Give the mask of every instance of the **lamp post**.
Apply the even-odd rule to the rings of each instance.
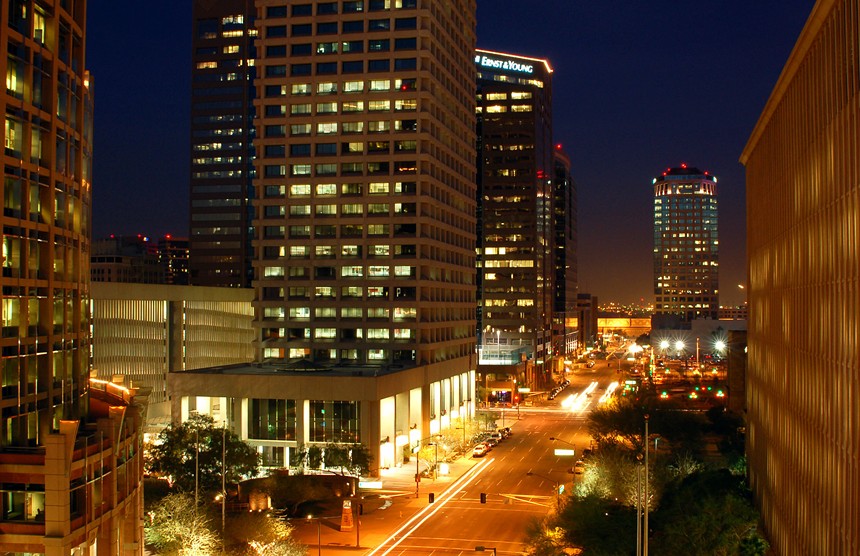
[[[649,502],[648,498],[649,474],[649,464],[648,460],[649,452],[648,448],[649,446],[648,438],[649,434],[649,416],[647,413],[644,417],[645,423],[645,436],[644,440],[645,450],[645,459],[644,463],[645,467],[644,486],[644,512],[643,541],[643,556],[648,556],[648,522]]]
[[[322,555],[321,554],[321,531],[320,518],[313,518],[313,516],[312,515],[308,515],[307,520],[310,521],[316,521],[318,530],[318,556]]]
[[[226,420],[222,429],[222,463],[221,500],[221,548],[222,556],[225,554],[225,533],[226,511],[226,459]]]
[[[552,441],[561,442],[569,445],[573,447],[574,449],[574,456],[575,454],[575,444],[572,443],[561,439],[556,437],[550,437],[549,439]]]
[[[549,478],[540,474],[529,471],[526,476],[536,476],[549,481],[553,483],[556,496],[556,505],[558,509],[560,503],[559,482]]]

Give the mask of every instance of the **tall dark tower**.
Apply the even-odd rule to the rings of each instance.
[[[553,151],[554,163],[553,188],[553,219],[554,241],[553,245],[554,261],[554,290],[553,325],[554,329],[553,352],[566,357],[579,349],[579,322],[576,327],[572,324],[577,316],[578,275],[577,196],[576,184],[572,178],[570,159],[560,144],[556,144]]]
[[[193,4],[190,213],[189,258],[190,284],[207,286],[250,287],[253,278],[252,267],[252,208],[254,168],[253,127],[255,90],[253,85],[256,31],[254,27],[254,4],[252,0],[195,0]]]
[[[697,318],[718,318],[718,235],[717,178],[683,163],[680,167],[670,168],[653,179],[654,197],[654,245],[653,250],[654,270],[655,312],[659,321],[665,323],[687,322]]]
[[[475,60],[478,76],[478,187],[479,219],[478,228],[479,338],[481,349],[479,372],[517,376],[529,386],[542,386],[548,384],[553,366],[552,340],[553,288],[555,277],[553,222],[553,184],[555,172],[552,138],[552,70],[547,60],[481,50],[476,50]]]

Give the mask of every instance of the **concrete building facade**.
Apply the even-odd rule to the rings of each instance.
[[[475,170],[474,93],[475,1],[458,0],[447,6],[415,0],[287,4],[271,0],[258,0],[255,23],[256,111],[254,310],[256,364],[173,373],[168,376],[174,420],[183,420],[192,411],[209,414],[258,446],[266,461],[278,466],[290,462],[290,450],[308,442],[359,442],[370,448],[379,468],[395,465],[403,449],[473,413],[475,328]],[[259,424],[271,420],[279,424],[270,429]]]
[[[747,238],[749,309],[747,376],[747,451],[751,484],[775,554],[860,554],[860,297],[860,91],[860,6],[856,0],[820,0],[815,4],[741,156],[747,175]]]

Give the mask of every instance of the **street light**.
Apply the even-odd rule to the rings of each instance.
[[[536,476],[542,478],[551,482],[554,484],[554,489],[556,494],[557,508],[560,503],[559,482],[549,478],[540,474],[529,471],[526,476]]]
[[[307,519],[309,521],[316,521],[318,528],[318,556],[322,555],[321,554],[321,531],[320,518],[313,518],[313,516],[308,514]]]
[[[555,437],[548,438],[552,441],[562,442],[571,446],[574,448],[574,456],[575,454],[575,444],[572,443]]]
[[[492,550],[494,556],[496,556],[496,549],[497,548],[493,547],[475,546],[475,552],[484,552],[488,550]]]

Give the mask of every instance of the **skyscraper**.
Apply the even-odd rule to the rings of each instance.
[[[478,239],[479,331],[482,348],[480,373],[516,375],[530,386],[545,386],[553,369],[552,336],[553,286],[555,280],[553,182],[555,172],[552,136],[552,70],[547,60],[477,49],[474,60],[478,75],[478,198],[479,206]]]
[[[471,60],[475,37],[474,0],[459,0],[446,7],[430,2],[379,0],[293,4],[264,0],[258,3],[261,15],[256,106],[258,113],[256,215],[256,324],[260,332],[259,354],[261,361],[307,359],[319,364],[422,365],[467,366],[474,341],[475,299],[474,71]]]
[[[254,26],[254,2],[250,0],[194,0],[193,7],[191,126],[190,230],[190,284],[207,286],[251,287],[253,250],[252,246],[253,192],[254,85],[253,87],[256,30]]]
[[[653,249],[655,306],[657,321],[665,323],[688,322],[697,318],[718,318],[718,221],[716,177],[682,163],[680,167],[670,168],[652,180],[654,191],[654,245]]]
[[[143,409],[130,389],[88,377],[91,347],[89,301],[89,260],[92,189],[92,79],[85,67],[86,1],[14,0],[2,3],[0,58],[6,77],[5,95],[0,96],[5,117],[2,240],[2,390],[0,430],[0,512],[0,553],[60,555],[95,553],[97,547],[116,547],[110,554],[139,554],[142,541],[142,440],[139,434]]]
[[[741,156],[747,175],[747,243],[749,282],[749,319],[747,377],[747,450],[750,480],[775,554],[860,554],[860,302],[860,78],[860,7],[855,0],[818,0],[807,21]]]
[[[561,144],[556,144],[553,152],[554,160],[553,192],[554,266],[555,279],[554,284],[554,336],[553,351],[563,356],[573,353],[579,348],[580,342],[578,312],[578,265],[577,256],[578,246],[577,213],[578,209],[576,184],[572,177],[570,158],[564,151]]]

